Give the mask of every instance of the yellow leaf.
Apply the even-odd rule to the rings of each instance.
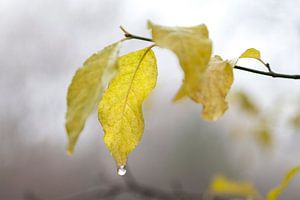
[[[258,60],[262,59],[260,57],[260,52],[257,50],[253,48],[250,48],[248,49],[244,52],[241,54],[239,58],[253,58]]]
[[[300,169],[300,165],[299,165],[288,171],[288,172],[282,180],[280,184],[276,187],[271,190],[267,195],[266,200],[277,200],[280,195],[287,187],[289,183],[296,174],[299,173]]]
[[[265,148],[269,148],[272,147],[273,143],[273,139],[271,130],[269,126],[266,122],[262,121],[260,125],[256,131],[256,139],[259,144],[263,147]]]
[[[86,120],[97,104],[99,100],[102,93],[103,77],[107,75],[107,71],[108,72],[114,71],[117,67],[117,58],[120,45],[120,41],[105,48],[101,51],[94,54],[84,62],[83,66],[77,70],[68,89],[67,98],[67,105],[66,122],[65,126],[68,134],[68,146],[67,150],[68,154],[72,154],[74,150],[75,145],[81,132],[84,127]]]
[[[167,27],[163,26],[155,25],[150,22],[148,24],[149,29],[152,29],[152,37],[155,43],[159,46],[163,48],[167,48],[174,52],[178,58],[181,66],[184,72],[184,77],[183,84],[179,90],[174,100],[178,100],[185,96],[193,96],[193,95],[197,89],[201,75],[206,69],[211,56],[212,50],[212,43],[208,36],[208,31],[206,26],[204,24],[192,27]]]
[[[259,196],[259,194],[255,188],[251,183],[243,182],[239,182],[230,180],[223,176],[219,176],[221,175],[214,177],[214,178],[210,186],[210,190],[213,194],[218,195],[228,195],[245,197],[250,198],[248,197],[254,198],[258,198]]]
[[[266,66],[267,65],[261,58],[260,51],[256,50],[258,49],[252,48],[247,49],[245,52],[244,52],[241,54],[239,58],[252,58],[257,60],[262,63],[262,64]],[[239,59],[235,60],[238,61],[238,60]]]
[[[225,99],[230,88],[233,82],[233,69],[227,61],[223,61],[221,57],[217,56],[214,56],[209,63],[206,71],[202,74],[201,79],[199,79],[197,87],[191,97],[194,101],[203,105],[203,112],[202,114],[203,118],[210,121],[218,119],[228,108],[228,104]]]
[[[236,91],[235,98],[238,102],[241,108],[245,111],[251,114],[256,115],[257,115],[259,111],[258,110],[257,106],[255,104],[251,99],[246,93],[242,91],[238,91],[237,93]]]
[[[99,120],[104,130],[104,141],[107,147],[116,161],[118,166],[123,166],[126,164],[128,155],[138,144],[142,136],[144,129],[144,121],[142,111],[142,103],[155,86],[157,77],[157,69],[155,56],[153,52],[149,47],[145,49],[130,53],[120,58],[118,62],[119,64],[119,73],[110,83],[108,88],[105,92],[99,104],[98,113]]]
[[[174,100],[178,100],[185,96],[188,96],[196,102],[203,104],[204,108],[203,113],[203,118],[207,120],[215,120],[221,116],[226,110],[228,106],[225,98],[230,88],[233,81],[233,74],[231,65],[226,61],[222,61],[221,57],[213,57],[211,61],[210,61],[212,49],[212,45],[211,41],[208,37],[208,31],[205,25],[201,25],[193,27],[166,27],[155,25],[149,22],[149,26],[152,30],[152,35],[153,39],[158,46],[172,50],[177,56],[184,73],[184,77],[183,84],[179,90]]]

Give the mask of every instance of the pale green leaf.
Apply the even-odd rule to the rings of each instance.
[[[160,47],[169,49],[175,53],[179,60],[181,66],[184,72],[184,77],[183,84],[177,94],[174,100],[177,100],[185,96],[192,97],[197,89],[201,75],[206,69],[211,56],[212,50],[212,43],[208,36],[208,31],[206,26],[204,24],[192,27],[169,27],[156,25],[150,22],[149,21],[148,26],[152,31],[152,37],[155,43]]]
[[[68,137],[68,146],[67,150],[68,154],[72,154],[74,150],[75,145],[88,117],[93,110],[97,104],[99,100],[102,93],[103,80],[111,73],[117,69],[117,60],[120,43],[121,42],[117,42],[105,48],[101,51],[94,54],[84,62],[83,66],[77,70],[68,89],[67,98],[67,105],[66,122],[65,126],[67,131]]]
[[[155,56],[153,52],[149,47],[145,49],[130,53],[120,58],[118,62],[119,64],[119,73],[110,83],[108,88],[105,92],[99,104],[98,113],[99,120],[104,130],[104,142],[114,158],[118,166],[123,166],[126,164],[128,155],[138,144],[142,136],[144,129],[144,121],[142,111],[142,103],[155,86],[157,77],[157,69]]]
[[[296,174],[300,172],[300,165],[297,166],[288,171],[284,178],[282,180],[280,184],[276,187],[271,190],[267,195],[266,200],[278,200],[278,198],[282,192],[286,189],[289,183],[293,178]]]

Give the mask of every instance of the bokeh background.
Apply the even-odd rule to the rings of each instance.
[[[112,183],[122,183],[124,178],[117,175],[114,161],[102,141],[103,132],[98,123],[96,112],[90,117],[80,138],[73,157],[67,156],[65,151],[67,139],[64,127],[67,88],[75,71],[89,55],[124,37],[118,27],[122,25],[130,32],[141,35],[150,36],[146,26],[147,19],[162,25],[177,26],[190,26],[204,23],[208,26],[214,45],[214,53],[219,54],[224,58],[238,57],[246,48],[253,47],[261,50],[263,59],[271,64],[274,71],[300,74],[300,2],[296,0],[277,1],[271,0],[236,1],[198,0],[177,1],[173,0],[154,0],[150,1],[128,0],[119,1],[115,0],[63,0],[59,1],[47,0],[0,0],[0,195],[0,199],[8,200],[21,199],[29,193],[34,193],[42,199],[61,199],[78,192],[101,186],[105,187]],[[300,111],[300,81],[276,79],[235,70],[235,80],[229,100],[231,109],[217,122],[207,123],[200,118],[201,107],[188,100],[175,104],[170,101],[182,82],[182,72],[175,56],[169,51],[157,48],[155,52],[158,59],[159,74],[157,87],[144,106],[146,125],[144,136],[140,144],[129,157],[129,165],[132,174],[139,183],[170,191],[174,182],[180,184],[184,190],[200,193],[206,191],[213,176],[217,174],[223,174],[229,178],[237,180],[246,180],[254,183],[263,195],[270,189],[277,185],[286,171],[300,162],[300,131],[289,122],[290,117]],[[271,144],[265,144],[255,137],[255,131],[261,119],[249,116],[235,102],[234,91],[244,91],[257,104],[270,130]],[[299,188],[300,180],[299,175],[290,185],[281,198],[287,200],[298,200],[300,196]],[[129,41],[123,44],[122,54],[149,45],[142,41]],[[239,63],[244,66],[264,69],[256,62],[247,61]],[[116,199],[142,199],[142,197],[124,193]]]

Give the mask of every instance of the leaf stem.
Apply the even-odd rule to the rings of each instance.
[[[300,79],[300,74],[285,74],[277,73],[271,70],[269,63],[263,63],[266,67],[268,70],[268,72],[264,71],[257,70],[249,68],[236,65],[233,67],[236,69],[253,73],[262,75],[269,76],[274,78],[278,78],[295,79]],[[126,40],[127,39],[133,39],[145,41],[150,42],[155,42],[150,38],[148,38],[132,34],[127,31],[124,27],[120,26],[120,28],[124,34]]]
[[[136,35],[132,34],[127,31],[121,26],[120,25],[120,29],[123,31],[125,38],[132,39],[142,40],[145,41],[150,42],[154,42],[153,40],[149,38],[143,37]]]

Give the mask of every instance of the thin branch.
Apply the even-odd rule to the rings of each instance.
[[[117,197],[125,193],[129,193],[138,195],[145,198],[150,198],[160,200],[172,200],[179,199],[177,200],[184,199],[180,197],[185,197],[190,200],[202,199],[204,193],[197,193],[181,190],[176,194],[172,191],[165,190],[158,188],[147,186],[138,182],[133,175],[127,167],[127,173],[123,178],[124,182],[114,184],[110,184],[106,182],[102,183],[102,185],[97,185],[82,191],[75,192],[67,195],[56,198],[53,199],[58,200],[67,200],[90,199],[107,199]],[[43,200],[37,197],[33,192],[27,192],[24,196],[25,200]]]
[[[145,41],[150,42],[154,42],[152,39],[144,37],[139,36],[132,34],[127,31],[121,26],[120,25],[120,29],[123,31],[125,38],[132,39],[142,40]]]
[[[276,73],[272,71],[267,72],[253,69],[248,68],[240,66],[236,66],[238,65],[234,66],[235,69],[237,69],[245,71],[254,73],[267,76],[270,76],[274,78],[279,78],[296,79],[300,79],[300,75],[292,75],[286,74]]]
[[[180,185],[173,186],[173,190],[165,190],[158,188],[153,187],[142,184],[137,181],[129,169],[127,167],[127,174],[123,178],[125,182],[115,183],[116,184],[104,182],[103,181],[102,185],[97,185],[86,190],[73,193],[57,198],[53,198],[56,200],[67,200],[100,199],[109,199],[116,198],[123,194],[127,194],[129,193],[137,195],[144,199],[169,200],[202,200],[206,199],[206,192],[202,193],[188,191],[184,190]],[[225,196],[213,195],[208,199],[213,200],[229,200],[238,199],[233,196]],[[24,200],[43,200],[32,192],[27,192],[24,196]],[[246,198],[237,198],[242,200],[246,200]],[[44,199],[49,200],[46,198],[42,198]]]
[[[257,70],[240,66],[237,65],[233,67],[236,69],[245,71],[262,75],[269,76],[274,78],[278,78],[295,79],[300,79],[300,74],[287,74],[277,73],[271,70],[269,63],[263,63],[264,65],[268,70],[268,72]],[[125,38],[128,39],[135,39],[150,42],[155,42],[150,38],[143,37],[136,35],[132,34],[125,30],[124,27],[120,26],[120,28],[124,34]]]
[[[273,72],[271,68],[269,63],[264,63],[264,64],[270,73],[274,73]]]

